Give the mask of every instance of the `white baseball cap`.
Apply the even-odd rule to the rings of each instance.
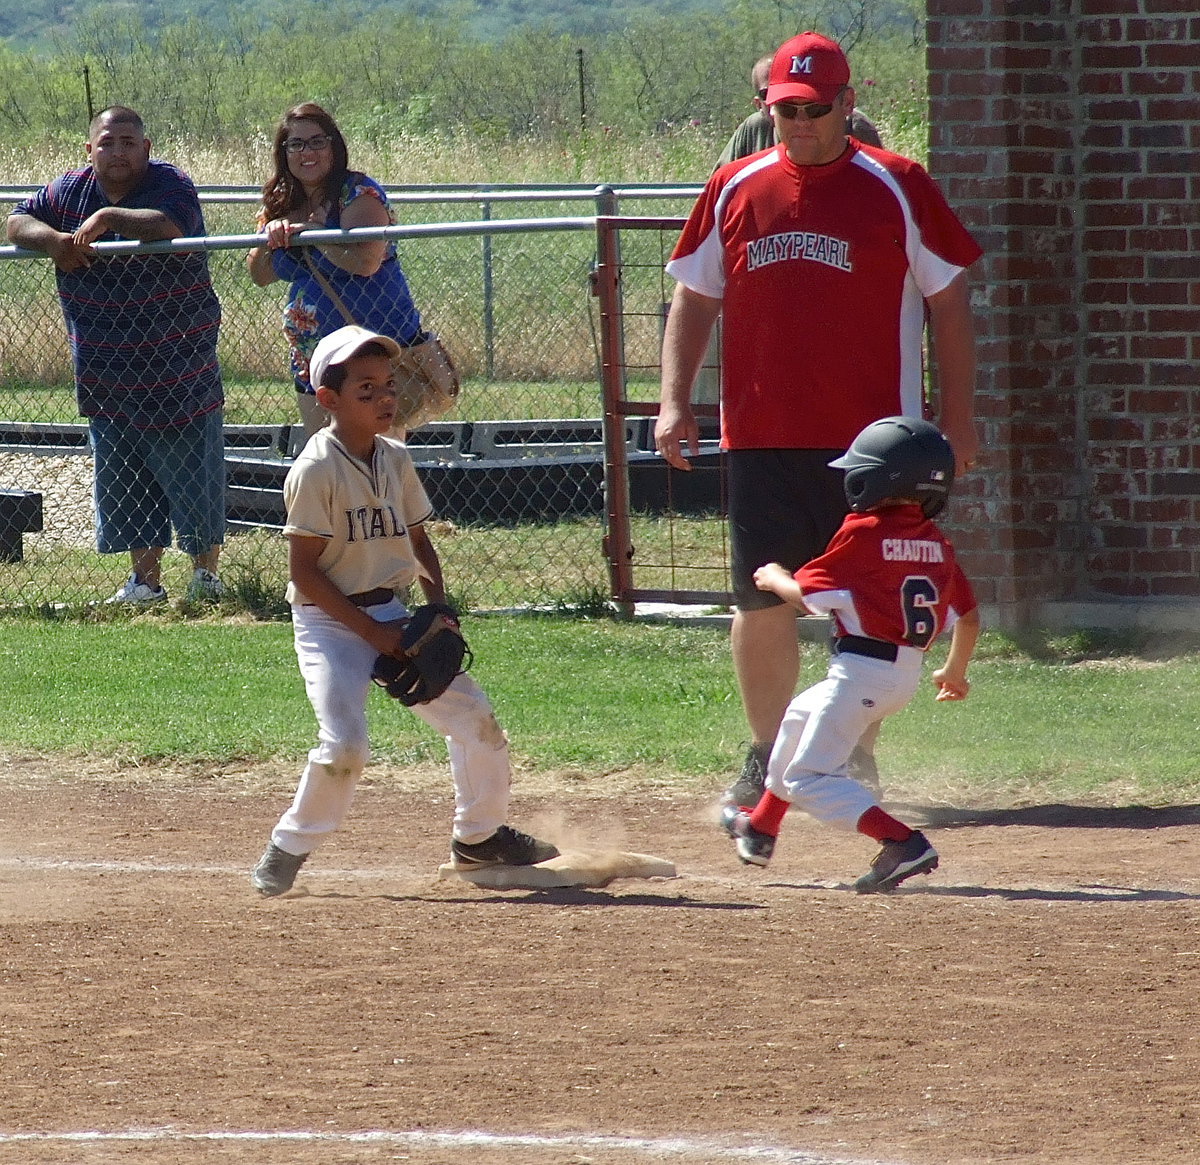
[[[371,343],[379,343],[392,358],[400,354],[401,348],[395,339],[378,334],[356,325],[347,325],[325,336],[318,344],[309,362],[309,380],[314,390],[323,383],[324,377],[330,366],[344,363],[358,353],[362,348]]]

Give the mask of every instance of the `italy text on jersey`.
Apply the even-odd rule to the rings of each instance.
[[[346,522],[346,541],[352,543],[380,538],[407,537],[407,529],[392,507],[368,507],[364,506],[344,511]]]

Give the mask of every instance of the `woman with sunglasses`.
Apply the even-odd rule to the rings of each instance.
[[[308,373],[309,360],[320,339],[350,322],[395,339],[404,346],[421,337],[421,323],[393,244],[385,239],[350,243],[322,243],[310,246],[293,245],[302,231],[318,229],[350,229],[394,224],[383,187],[364,173],[349,169],[347,143],[333,118],[321,106],[307,101],[287,111],[278,125],[273,140],[273,172],[264,185],[257,224],[267,243],[251,250],[246,260],[251,278],[259,287],[284,279],[291,283],[283,317],[301,418],[308,436],[322,427],[327,417],[317,404]]]

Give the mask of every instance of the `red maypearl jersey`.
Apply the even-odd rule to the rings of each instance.
[[[722,443],[725,448],[846,448],[865,425],[886,415],[923,416],[922,344],[926,299],[940,291],[980,256],[981,250],[947,204],[936,184],[919,164],[889,152],[851,142],[841,158],[822,166],[796,166],[780,146],[721,167],[712,175],[692,211],[666,269],[671,276],[698,294],[722,300]]]

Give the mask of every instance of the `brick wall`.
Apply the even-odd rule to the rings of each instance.
[[[928,0],[931,169],[987,253],[972,272],[980,364],[978,403],[986,449],[979,472],[964,481],[954,508],[954,533],[985,604],[995,605],[1007,626],[1039,621],[1047,603],[1200,598],[1200,26],[1195,0]]]

